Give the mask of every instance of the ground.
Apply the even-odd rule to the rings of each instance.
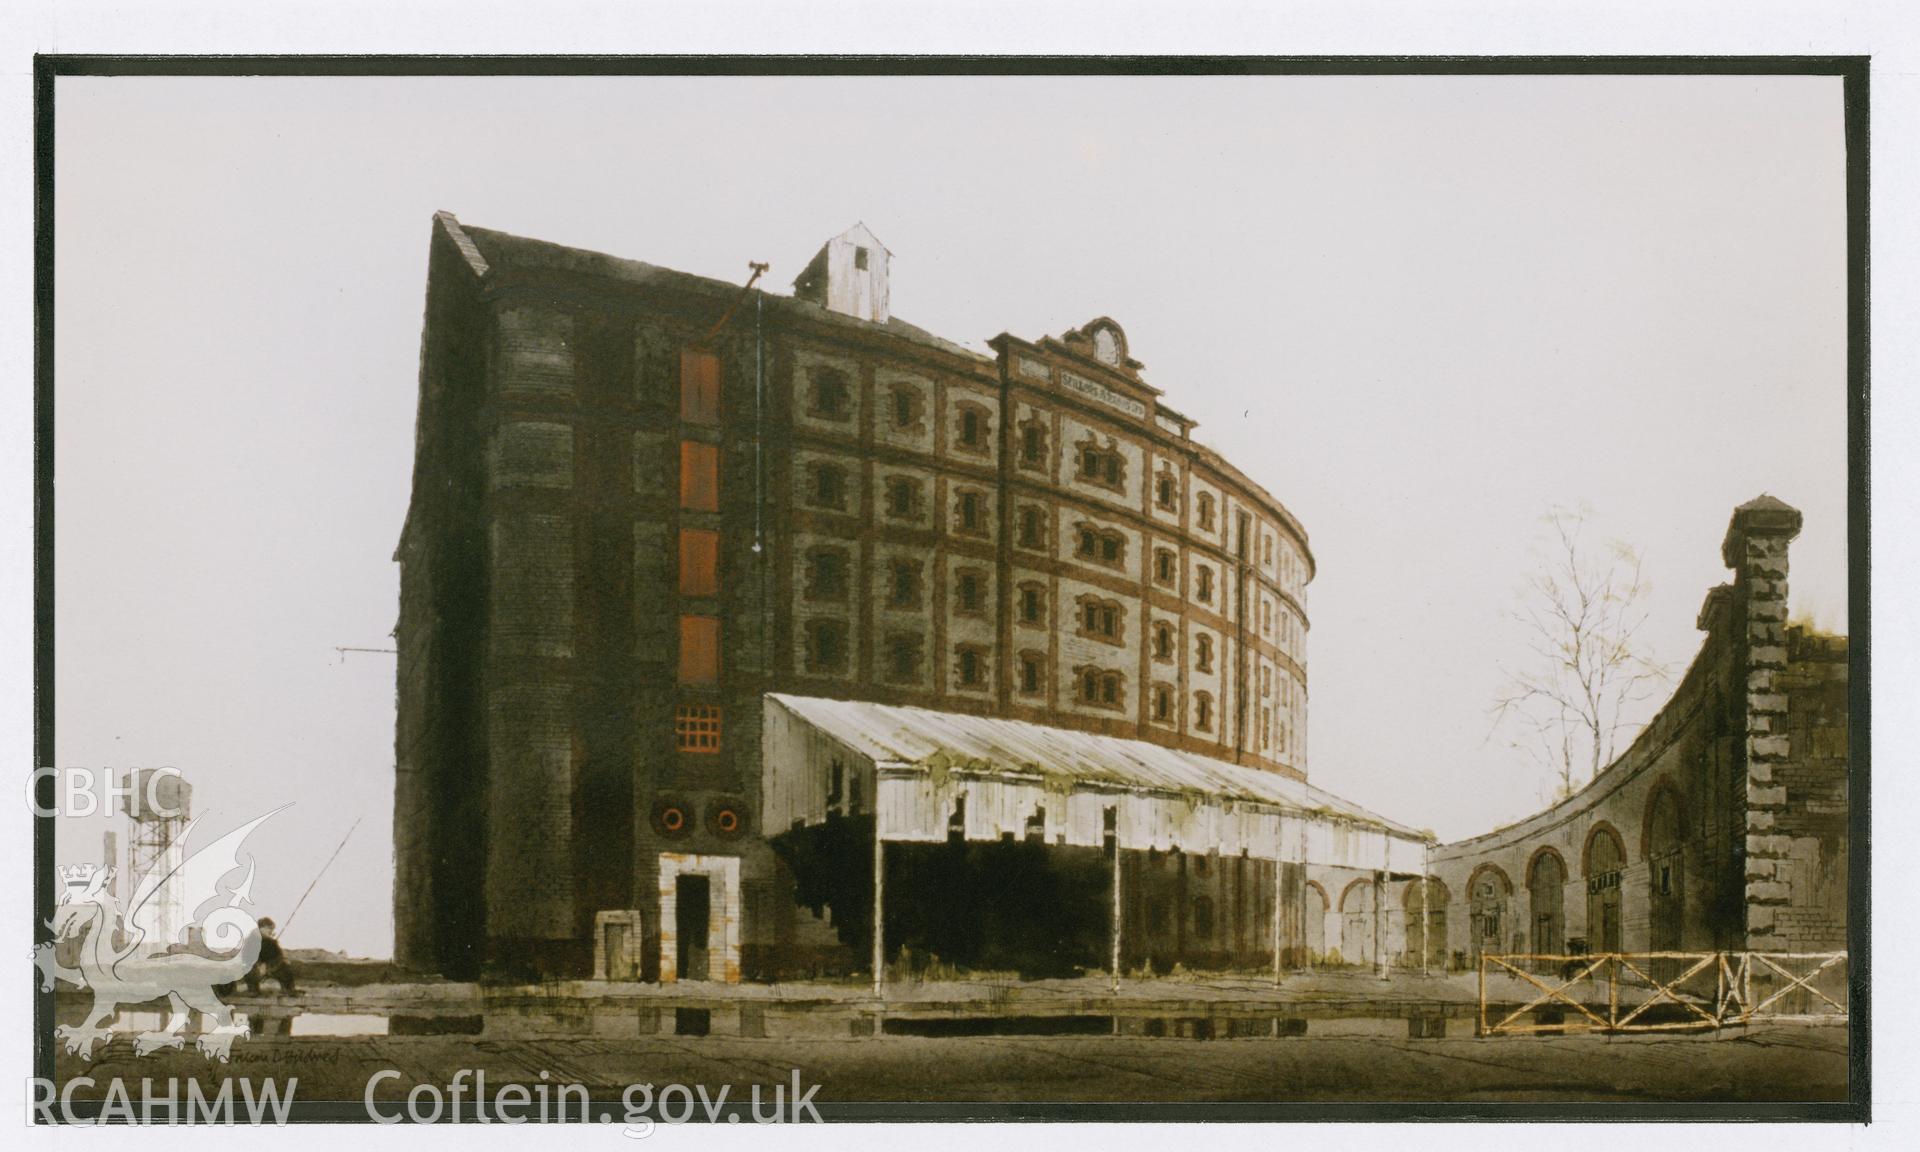
[[[818,1084],[817,1102],[1304,1101],[1797,1101],[1846,1099],[1848,1029],[1841,1023],[1770,1022],[1707,1032],[1476,1037],[1477,985],[1472,976],[1379,978],[1346,973],[1292,977],[1279,988],[1258,979],[1128,982],[1115,997],[1103,978],[1018,985],[934,985],[893,988],[883,1006],[860,985],[617,986],[480,989],[460,984],[318,989],[298,998],[235,997],[257,1032],[236,1044],[231,1064],[214,1064],[188,1050],[137,1057],[124,1037],[87,1064],[63,1053],[56,1061],[57,1077],[195,1078],[216,1091],[221,1077],[299,1079],[298,1099],[360,1102],[375,1072],[395,1070],[376,1090],[380,1099],[399,1100],[416,1084],[447,1086],[458,1069],[484,1070],[489,1095],[505,1084],[579,1083],[613,1107],[628,1084],[732,1087],[732,1100],[744,1101],[753,1085]],[[351,1034],[370,1021],[390,1035],[312,1034],[333,1025]]]

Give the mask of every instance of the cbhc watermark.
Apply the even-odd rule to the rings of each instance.
[[[79,817],[113,813],[124,801],[133,800],[140,811],[163,818],[183,816],[186,810],[177,804],[185,792],[177,785],[183,774],[174,767],[126,770],[120,777],[113,768],[40,767],[31,772],[26,785],[26,799],[34,815],[43,817],[64,816]],[[42,780],[55,779],[54,806],[48,808],[39,801]]]

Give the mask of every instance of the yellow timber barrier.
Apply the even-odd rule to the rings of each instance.
[[[1482,953],[1479,961],[1478,1036],[1581,1032],[1641,1032],[1702,1030],[1747,1024],[1757,1019],[1832,1022],[1846,1020],[1846,952],[1698,952],[1660,951],[1635,953],[1614,952],[1571,955]]]

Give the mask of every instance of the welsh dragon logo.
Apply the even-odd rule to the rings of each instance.
[[[104,1049],[115,1035],[113,1023],[121,1007],[166,999],[169,1010],[165,1028],[138,1033],[133,1044],[136,1057],[165,1049],[182,1049],[191,1012],[199,1011],[211,1026],[195,1039],[197,1049],[211,1059],[228,1061],[235,1038],[251,1033],[248,1024],[235,1022],[232,1009],[221,1000],[215,988],[242,980],[258,958],[261,936],[255,918],[240,906],[250,903],[254,871],[251,853],[243,864],[238,855],[244,840],[279,808],[230,832],[184,858],[169,871],[141,876],[125,912],[114,890],[114,868],[85,865],[60,868],[64,891],[48,926],[55,940],[36,946],[35,959],[44,992],[60,981],[92,990],[95,999],[84,1023],[55,1028],[68,1053],[90,1061],[97,1041]],[[185,898],[180,906],[189,912],[175,939],[149,940],[141,912],[169,881],[177,882]],[[55,953],[58,943],[78,940],[78,968],[62,964]],[[199,927],[208,956],[182,950],[194,926]],[[222,890],[220,881],[244,866],[246,875],[235,886]],[[199,821],[196,817],[179,836],[184,844]]]

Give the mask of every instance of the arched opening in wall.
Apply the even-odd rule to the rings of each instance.
[[[1644,822],[1643,849],[1648,866],[1650,951],[1677,951],[1683,947],[1685,904],[1683,876],[1683,843],[1684,815],[1681,795],[1670,781],[1661,781],[1649,796]]]
[[[1591,952],[1621,952],[1621,873],[1626,857],[1618,834],[1608,823],[1600,822],[1589,832],[1583,854],[1583,872],[1587,889],[1587,906],[1585,950]]]
[[[1424,883],[1418,880],[1406,882],[1402,898],[1405,915],[1405,963],[1410,967],[1438,971],[1445,970],[1447,951],[1447,927],[1446,912],[1450,897],[1446,885],[1437,879],[1429,877]]]
[[[1469,946],[1471,957],[1476,964],[1483,953],[1504,953],[1510,950],[1508,939],[1512,927],[1509,909],[1512,885],[1504,870],[1493,864],[1481,864],[1471,876],[1468,885],[1470,919]]]
[[[1363,877],[1352,882],[1345,888],[1340,900],[1341,927],[1340,962],[1349,965],[1370,966],[1375,962],[1373,881]]]
[[[1303,890],[1303,907],[1305,944],[1309,968],[1326,962],[1327,939],[1326,922],[1330,907],[1327,893],[1316,881],[1306,881]]]
[[[1530,952],[1540,955],[1561,955],[1565,949],[1564,888],[1567,877],[1566,865],[1558,852],[1550,847],[1543,847],[1536,851],[1530,862],[1526,878],[1531,916]]]

